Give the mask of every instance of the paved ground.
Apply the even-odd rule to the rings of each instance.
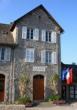
[[[50,106],[52,105],[48,104],[43,103],[45,104],[40,104],[36,107],[29,108],[25,108],[25,106],[23,105],[2,105],[4,104],[0,105],[0,110],[77,110],[77,102],[76,102],[68,105],[57,106],[55,105]]]

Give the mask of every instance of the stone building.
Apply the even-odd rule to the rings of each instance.
[[[52,75],[52,74],[56,73],[59,74],[60,72],[61,67],[61,63],[60,36],[62,32],[63,34],[63,29],[42,5],[40,5],[15,21],[13,23],[9,24],[0,24],[0,101],[5,101],[14,102],[14,101],[18,96],[19,93],[18,88],[18,81],[20,74],[24,73],[28,75],[30,79],[31,82],[32,94],[30,94],[31,99],[34,100],[43,100],[50,94],[49,79]]]

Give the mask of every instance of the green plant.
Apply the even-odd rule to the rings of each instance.
[[[29,77],[25,74],[22,73],[20,76],[19,81],[19,89],[20,95],[21,97],[25,96],[25,95],[27,92],[28,87],[30,82]]]
[[[58,88],[56,87],[58,87],[59,75],[55,73],[56,74],[54,74],[51,76],[49,82],[50,80],[50,87],[53,92],[53,94],[56,94],[54,95],[58,94]]]
[[[60,98],[60,96],[58,95],[52,95],[48,97],[47,100],[48,101],[52,101],[61,99]]]
[[[16,104],[25,104],[31,102],[30,97],[26,96],[22,96],[24,97],[20,97],[16,100]]]

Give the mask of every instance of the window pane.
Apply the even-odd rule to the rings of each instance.
[[[51,32],[49,32],[49,42],[51,42]]]
[[[26,52],[26,56],[27,62],[34,62],[34,49],[27,49]]]
[[[31,29],[31,39],[33,39],[33,29]]]
[[[29,39],[29,29],[27,29],[27,39]]]
[[[49,63],[51,63],[51,53],[49,51]]]
[[[77,95],[75,95],[76,100],[77,99]]]
[[[46,63],[50,64],[51,62],[51,52],[46,52]]]
[[[1,56],[1,60],[4,60],[5,50],[5,48],[2,48]]]
[[[46,32],[46,41],[48,41],[48,32]]]
[[[74,94],[70,94],[70,98],[74,98]]]

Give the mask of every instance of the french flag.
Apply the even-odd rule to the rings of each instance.
[[[68,85],[72,84],[73,80],[73,76],[72,67],[70,70],[68,67],[67,72],[66,78],[66,82]]]

